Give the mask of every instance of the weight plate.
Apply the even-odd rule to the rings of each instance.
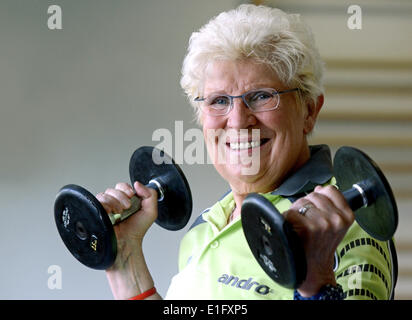
[[[242,225],[245,236],[251,250],[255,258],[259,264],[272,280],[285,287],[290,288],[296,288],[302,283],[306,276],[306,262],[304,250],[300,240],[296,233],[288,222],[283,217],[268,199],[261,195],[254,193],[250,193],[245,199],[242,205],[241,212]]]
[[[158,217],[155,223],[168,230],[179,230],[186,226],[191,216],[192,210],[192,197],[189,185],[184,175],[179,166],[174,163],[173,159],[161,150],[148,146],[144,146],[136,150],[133,154],[130,160],[129,169],[130,178],[132,185],[137,181],[143,184],[148,184],[150,180],[155,179],[160,182],[164,191],[164,199],[158,202]]]
[[[64,243],[68,249],[76,259],[85,265],[91,268],[101,270],[107,269],[114,263],[117,252],[117,243],[113,228],[109,218],[100,202],[89,192],[85,189],[79,186],[71,184],[61,188],[55,200],[54,211],[55,222],[59,233]]]
[[[365,180],[369,183],[371,183],[375,186],[369,192],[373,193],[369,196],[376,200],[367,207],[359,209],[355,211],[355,219],[362,228],[364,230],[373,237],[379,240],[386,241],[392,238],[397,228],[398,222],[398,212],[396,202],[390,186],[384,175],[375,162],[364,153],[356,148],[350,147],[340,147],[336,153],[334,159],[334,173],[340,190],[344,191],[351,188],[353,184]]]

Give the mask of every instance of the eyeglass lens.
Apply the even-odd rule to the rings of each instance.
[[[214,94],[207,97],[202,102],[202,106],[205,111],[212,114],[224,114],[228,112],[230,108],[234,98],[242,98],[245,103],[251,110],[256,111],[261,111],[273,109],[277,107],[278,101],[278,96],[277,92],[272,89],[260,89],[250,91],[241,96],[234,96],[218,94]]]

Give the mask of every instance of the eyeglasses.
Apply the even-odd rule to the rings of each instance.
[[[207,97],[198,97],[193,100],[199,102],[202,112],[212,116],[219,116],[228,114],[233,107],[233,98],[241,98],[247,107],[253,112],[262,112],[276,109],[279,105],[280,99],[279,94],[287,93],[300,90],[296,88],[281,91],[277,91],[271,88],[263,88],[249,91],[242,95],[236,96],[221,94],[213,94]]]

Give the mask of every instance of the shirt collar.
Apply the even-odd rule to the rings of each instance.
[[[333,169],[330,148],[326,145],[315,145],[310,147],[311,158],[306,163],[284,181],[277,189],[272,192],[273,195],[290,196],[310,191],[317,185],[323,184],[329,181],[333,176]]]

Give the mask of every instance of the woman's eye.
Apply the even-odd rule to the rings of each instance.
[[[228,99],[225,97],[219,97],[215,98],[210,101],[210,105],[214,107],[225,106],[227,106],[229,103]]]
[[[251,100],[253,101],[260,100],[270,99],[273,96],[270,93],[266,92],[258,92],[253,95]]]

